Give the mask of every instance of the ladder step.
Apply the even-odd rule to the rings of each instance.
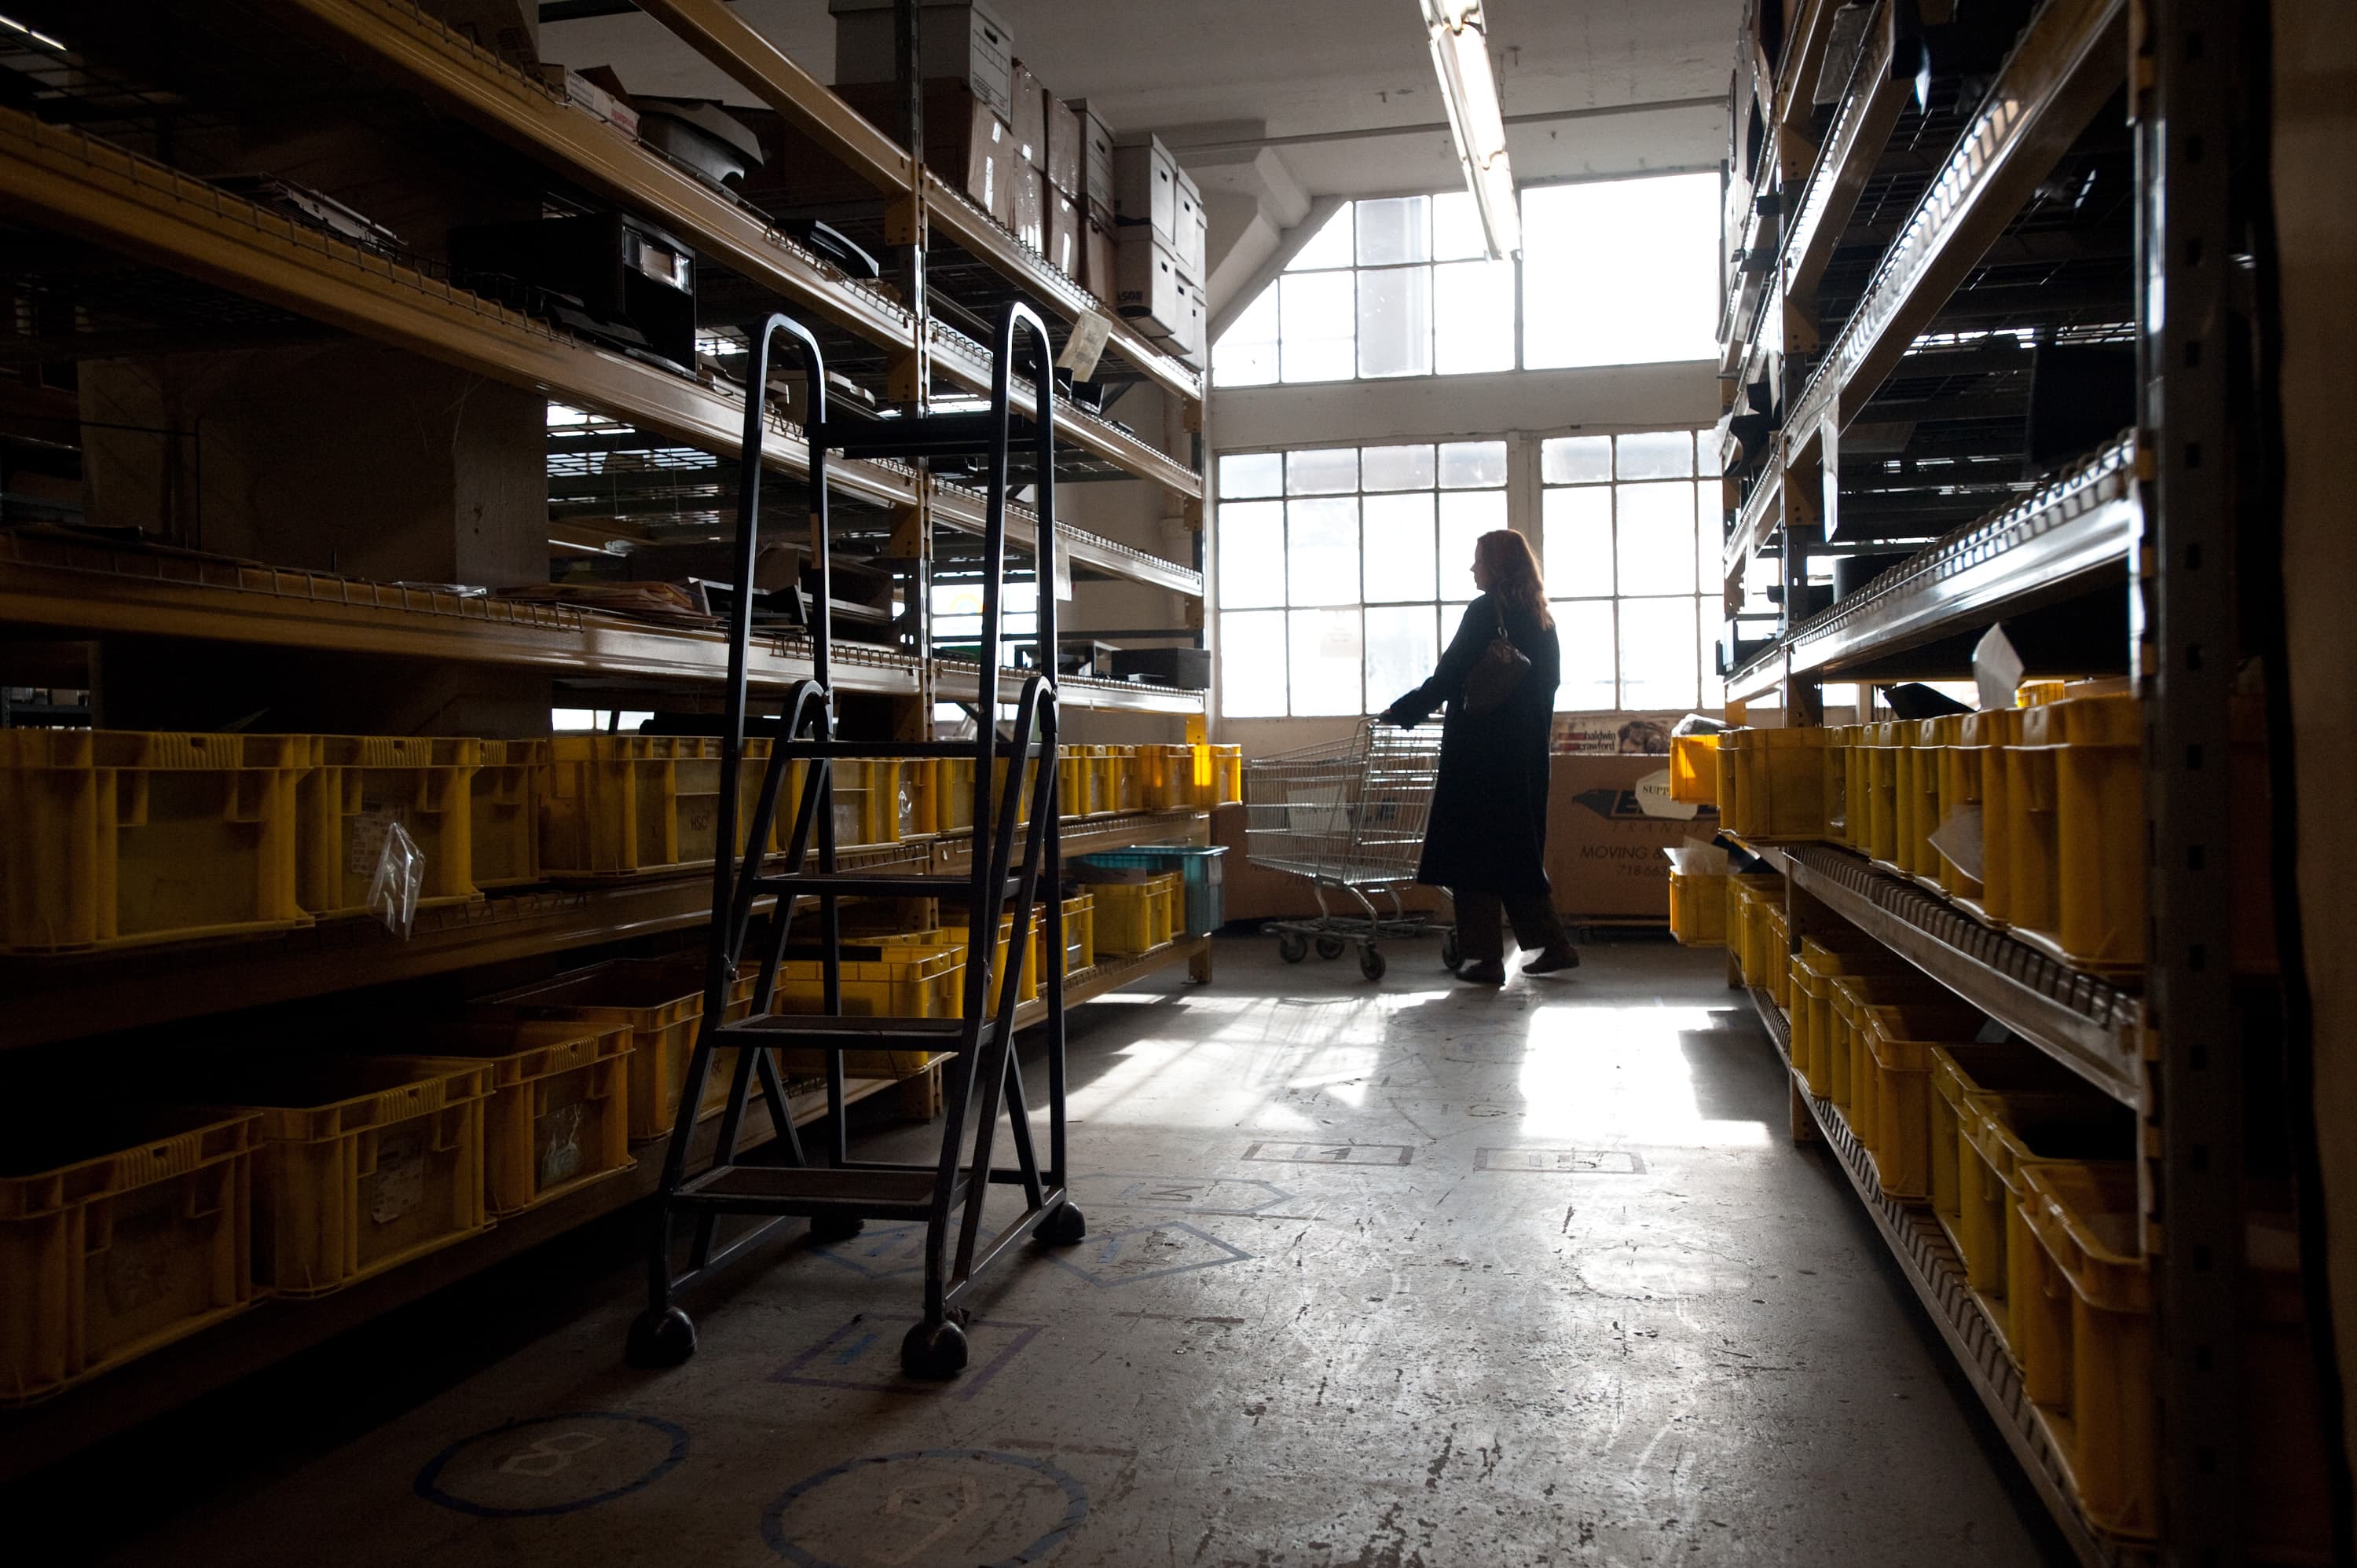
[[[770,1014],[724,1024],[716,1033],[716,1041],[731,1046],[845,1051],[904,1047],[956,1055],[952,1047],[962,1047],[966,1030],[964,1020],[790,1014]],[[979,1032],[986,1037],[995,1028],[995,1018],[985,1018]]]
[[[933,1172],[732,1165],[709,1170],[683,1184],[669,1199],[676,1206],[751,1213],[855,1215],[867,1218],[923,1219],[931,1211],[937,1177]],[[952,1203],[965,1184],[962,1177],[953,1190]]]
[[[754,880],[755,892],[764,895],[814,897],[827,893],[848,897],[968,897],[975,886],[972,876],[961,875],[892,875],[856,872],[828,874],[811,872],[760,876]],[[1015,897],[1019,889],[1018,877],[1009,875],[1000,899]]]
[[[990,412],[977,412],[854,422],[830,419],[817,433],[820,443],[828,449],[853,457],[909,457],[936,456],[986,455],[994,444],[996,420]],[[1010,452],[1024,450],[1037,438],[1031,420],[1010,415],[1007,438]]]

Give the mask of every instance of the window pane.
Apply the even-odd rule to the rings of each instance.
[[[1351,447],[1296,451],[1286,454],[1286,492],[1293,495],[1340,494],[1357,489],[1357,451]]]
[[[1694,488],[1688,481],[1618,485],[1618,591],[1627,595],[1696,592],[1695,545]]]
[[[1444,591],[1472,593],[1471,565],[1476,542],[1480,534],[1507,527],[1507,499],[1503,491],[1443,493],[1439,499],[1439,575]]]
[[[1430,200],[1425,197],[1357,201],[1357,261],[1361,267],[1430,260],[1428,219]]]
[[[1620,479],[1684,478],[1693,476],[1693,433],[1681,431],[1623,435],[1618,438],[1616,473]]]
[[[1551,606],[1556,623],[1562,662],[1562,682],[1555,699],[1556,711],[1608,711],[1616,707],[1612,601],[1607,600],[1555,603]]]
[[[1611,438],[1608,436],[1571,436],[1547,439],[1541,444],[1542,478],[1546,485],[1603,481],[1611,478]]]
[[[1469,607],[1469,601],[1443,603],[1440,607],[1440,632],[1444,646],[1454,639]]]
[[[1725,699],[1724,680],[1717,673],[1715,643],[1720,622],[1719,603],[1716,598],[1706,596],[1697,601],[1699,669],[1701,679],[1700,705],[1705,709],[1723,708]]]
[[[1285,555],[1284,507],[1282,501],[1225,502],[1219,507],[1217,547],[1220,600],[1222,607],[1238,608],[1282,604]]]
[[[1508,371],[1514,369],[1514,263],[1478,261],[1435,267],[1432,281],[1435,325],[1435,368],[1443,374]]]
[[[1221,456],[1218,473],[1218,490],[1222,499],[1237,499],[1282,495],[1286,456],[1276,452]]]
[[[1611,489],[1608,486],[1545,489],[1543,501],[1544,553],[1543,571],[1551,596],[1609,596],[1613,591],[1613,554],[1611,538]]]
[[[1503,441],[1442,443],[1438,448],[1439,484],[1442,489],[1469,489],[1502,486],[1506,481],[1506,445]]]
[[[1427,374],[1432,370],[1431,282],[1428,269],[1417,266],[1358,273],[1358,374],[1369,378]]]
[[[1372,491],[1431,489],[1435,481],[1435,448],[1429,444],[1361,448],[1362,489]]]
[[[1212,347],[1213,384],[1229,386],[1268,384],[1278,381],[1278,290],[1272,285],[1238,317]]]
[[[1370,496],[1363,500],[1364,541],[1362,572],[1366,602],[1431,600],[1436,593],[1434,499],[1429,493]]]
[[[1286,615],[1279,610],[1221,614],[1219,629],[1222,713],[1231,716],[1284,716],[1286,713]]]
[[[1352,204],[1346,201],[1303,247],[1287,265],[1286,271],[1297,272],[1320,268],[1347,267],[1351,264],[1352,239]]]
[[[1442,194],[1433,199],[1434,259],[1441,262],[1482,257],[1486,252],[1486,242],[1479,214],[1469,192],[1461,189]]]
[[[1695,602],[1691,596],[1667,599],[1628,599],[1620,603],[1621,706],[1628,710],[1684,709],[1695,703],[1697,684]]]
[[[1356,714],[1363,713],[1361,611],[1351,609],[1295,610],[1289,613],[1290,712],[1297,716]]]
[[[1371,608],[1365,612],[1365,687],[1368,710],[1378,711],[1423,682],[1431,674],[1437,660],[1436,608],[1429,603],[1407,607]]]
[[[1329,605],[1353,602],[1360,558],[1357,499],[1346,497],[1287,502],[1287,575],[1290,603],[1297,605]]]
[[[1721,586],[1721,570],[1725,543],[1725,527],[1719,481],[1706,479],[1696,482],[1697,524],[1697,587],[1707,595]]]
[[[1283,381],[1292,382],[1351,379],[1354,372],[1354,301],[1353,274],[1344,272],[1286,275],[1280,280],[1282,320],[1281,363]]]
[[[1533,368],[1708,359],[1715,351],[1720,194],[1716,173],[1532,188],[1523,195],[1524,366]]]

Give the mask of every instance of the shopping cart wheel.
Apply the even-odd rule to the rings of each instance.
[[[1383,957],[1372,945],[1361,948],[1360,955],[1360,967],[1364,977],[1371,982],[1380,980],[1385,972],[1387,965]]]
[[[1299,963],[1306,958],[1308,949],[1308,940],[1298,932],[1286,932],[1279,935],[1277,945],[1278,955],[1287,963]]]
[[[1318,955],[1321,960],[1330,961],[1339,959],[1345,950],[1346,944],[1340,937],[1322,935],[1316,939],[1315,945]]]
[[[1440,943],[1440,956],[1445,968],[1454,971],[1461,961],[1461,952],[1458,933],[1452,929],[1443,933]]]

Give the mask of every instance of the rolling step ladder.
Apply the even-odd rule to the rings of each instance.
[[[789,317],[773,314],[752,330],[748,388],[766,387],[771,346],[782,336],[796,346],[809,396],[811,537],[818,581],[811,628],[813,677],[789,689],[778,721],[748,715],[748,671],[753,594],[732,595],[722,779],[737,780],[748,733],[772,742],[756,805],[740,835],[737,789],[721,789],[704,1012],[664,1160],[649,1262],[650,1305],[630,1326],[627,1354],[636,1366],[673,1367],[694,1353],[696,1332],[679,1294],[740,1259],[790,1217],[807,1217],[816,1240],[848,1240],[870,1218],[925,1224],[923,1316],[902,1340],[902,1367],[915,1377],[951,1378],[967,1364],[963,1300],[986,1269],[1029,1239],[1066,1246],[1084,1238],[1085,1220],[1068,1197],[1063,965],[1045,962],[1047,1160],[1040,1159],[1015,1039],[1015,1013],[1041,892],[1048,954],[1063,952],[1056,756],[1059,719],[1054,662],[1025,678],[1008,739],[991,722],[997,693],[982,692],[974,741],[856,742],[834,735],[826,462],[829,449],[866,456],[983,456],[988,463],[982,643],[985,682],[994,679],[1001,642],[1014,371],[1019,333],[1028,340],[1038,418],[1025,423],[1036,460],[1039,646],[1058,646],[1050,544],[1054,534],[1051,346],[1042,319],[1018,302],[1001,314],[988,411],[836,425],[826,417],[823,357],[813,333]],[[970,873],[899,875],[837,868],[831,768],[836,760],[907,756],[974,759]],[[847,897],[947,897],[965,898],[969,929],[959,1018],[848,1017],[842,1013],[840,901]],[[854,1161],[848,1155],[844,1053],[899,1049],[949,1057],[939,1158],[926,1165]],[[813,1163],[794,1129],[775,1051],[819,1052],[827,1065],[826,1160]],[[758,548],[765,400],[754,393],[747,401],[737,518],[737,581],[750,584]],[[815,1015],[772,1010],[793,921],[814,903],[823,1008]],[[757,899],[776,899],[748,1016],[727,1019]],[[711,1072],[732,1074],[709,1165],[691,1171],[693,1137]],[[756,1080],[779,1135],[761,1164],[740,1155],[739,1137]],[[780,871],[764,854],[793,764],[802,770]],[[1023,1211],[985,1236],[985,1202],[994,1187],[1019,1187]],[[720,1245],[719,1224],[725,1216],[756,1216],[762,1223]],[[1003,980],[994,962],[1001,915],[1012,905]],[[1015,1164],[993,1164],[1003,1113]]]

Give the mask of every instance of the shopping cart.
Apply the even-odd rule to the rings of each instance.
[[[1351,739],[1245,762],[1246,857],[1252,865],[1298,875],[1310,882],[1320,910],[1317,918],[1270,921],[1263,929],[1277,935],[1279,954],[1288,962],[1300,962],[1314,945],[1320,958],[1333,960],[1355,941],[1365,978],[1378,980],[1386,969],[1379,940],[1437,934],[1441,937],[1443,963],[1453,967],[1458,959],[1456,929],[1405,908],[1399,891],[1415,880],[1439,761],[1439,737],[1368,720]],[[1328,903],[1329,891],[1347,894],[1361,912],[1336,914]],[[1388,901],[1389,914],[1377,909],[1375,897]]]

